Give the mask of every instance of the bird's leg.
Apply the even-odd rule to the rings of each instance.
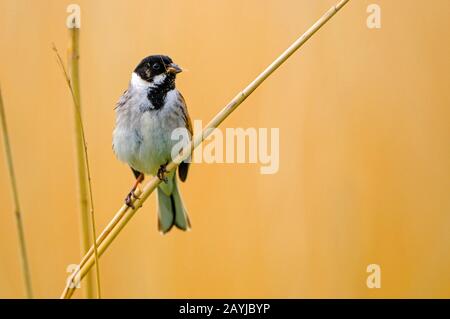
[[[162,165],[161,165],[159,169],[158,168],[157,176],[160,180],[165,182],[166,184],[168,181],[168,179],[166,175],[167,171],[166,169],[167,163]]]
[[[135,183],[134,183],[132,188],[125,199],[125,203],[128,207],[135,208],[133,204],[132,203],[132,198],[138,199],[138,198],[134,193],[138,186],[144,179],[144,175],[145,174],[141,173],[137,176]]]

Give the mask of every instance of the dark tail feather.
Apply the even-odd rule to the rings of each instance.
[[[160,232],[164,234],[170,231],[174,225],[178,228],[182,230],[189,230],[191,227],[190,221],[186,210],[183,204],[180,194],[178,190],[177,182],[175,176],[174,181],[173,189],[171,195],[167,195],[163,190],[159,188],[157,189],[158,197],[158,228]]]

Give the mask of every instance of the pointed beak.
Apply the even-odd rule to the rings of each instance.
[[[182,70],[177,64],[173,63],[172,63],[167,66],[167,72],[172,74],[176,74],[182,72]]]

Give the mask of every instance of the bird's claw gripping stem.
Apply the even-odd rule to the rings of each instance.
[[[137,178],[131,190],[125,199],[125,204],[129,207],[133,209],[135,208],[132,202],[132,199],[139,199],[139,195],[138,197],[135,193],[135,191],[140,183],[144,180],[144,175],[141,173]]]
[[[129,207],[133,209],[135,208],[135,207],[132,202],[132,198],[134,197],[136,198],[133,191],[129,192],[131,193],[128,193],[127,197],[125,199],[125,204]]]
[[[129,207],[133,209],[135,208],[135,207],[132,202],[132,199],[140,199],[140,197],[135,194],[133,189],[132,191],[130,191],[125,199],[125,204]]]
[[[167,171],[166,168],[167,164],[163,164],[165,165],[161,165],[159,169],[158,168],[157,176],[160,180],[166,182],[164,183],[168,183],[168,179],[166,175]]]

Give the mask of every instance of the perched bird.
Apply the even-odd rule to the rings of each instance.
[[[132,207],[132,198],[137,187],[144,180],[144,173],[159,177],[163,181],[157,188],[158,206],[158,229],[163,233],[167,233],[174,225],[181,230],[190,230],[190,222],[179,191],[175,172],[166,175],[165,166],[172,160],[171,156],[172,148],[178,141],[171,139],[172,131],[181,127],[186,129],[190,139],[192,135],[192,126],[184,98],[176,88],[175,83],[176,75],[183,70],[174,63],[170,57],[162,55],[153,55],[143,59],[134,70],[128,88],[120,98],[115,109],[116,113],[116,124],[113,134],[113,149],[118,159],[131,167],[136,180],[125,201],[128,206]],[[178,167],[179,178],[184,182],[187,177],[189,163],[183,162]]]

